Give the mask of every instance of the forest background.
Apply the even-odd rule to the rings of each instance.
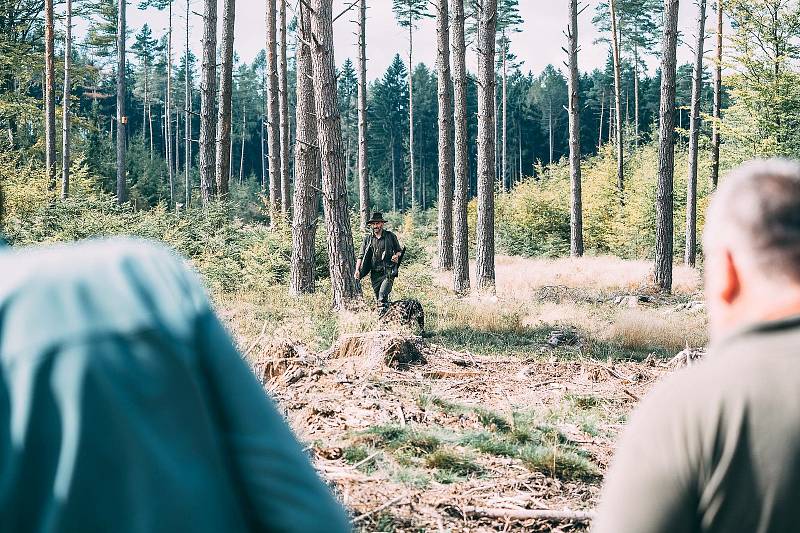
[[[270,214],[270,197],[292,195],[296,187],[298,63],[300,2],[277,2],[287,13],[284,32],[276,12],[279,45],[287,57],[276,65],[282,85],[280,144],[271,144],[269,109],[269,46],[248,63],[231,56],[230,115],[214,129],[229,132],[226,173],[231,192],[216,201],[213,182],[204,194],[203,154],[221,141],[203,134],[204,116],[216,119],[225,91],[205,91],[192,29],[207,28],[212,1],[202,5],[154,0],[129,7],[144,9],[154,21],[120,33],[120,6],[112,0],[73,1],[56,3],[48,19],[49,0],[25,0],[0,6],[0,144],[0,222],[4,234],[14,245],[127,232],[164,240],[192,259],[212,284],[225,290],[252,289],[289,281],[292,250],[289,199],[280,218]],[[576,52],[578,61],[586,46],[608,50],[606,64],[576,78],[583,235],[586,253],[650,259],[656,254],[658,204],[670,201],[672,257],[694,263],[696,223],[702,229],[704,208],[719,174],[750,157],[798,155],[797,111],[800,107],[797,66],[800,10],[796,1],[774,0],[681,3],[680,57],[693,59],[676,67],[674,107],[669,109],[675,124],[666,141],[659,136],[659,107],[663,101],[662,79],[664,4],[656,0],[582,4],[577,28],[591,26],[595,40]],[[494,212],[492,231],[501,254],[554,256],[570,254],[571,232],[569,69],[557,62],[532,73],[514,52],[536,46],[537,20],[522,20],[517,0],[499,0],[495,33]],[[359,59],[340,62],[336,74],[336,93],[342,140],[340,154],[353,228],[359,210],[389,210],[396,225],[404,227],[419,256],[438,253],[426,247],[436,230],[441,187],[439,67],[409,59],[409,42],[398,42],[397,54],[383,73],[371,72],[365,93],[365,160],[359,164]],[[466,74],[467,190],[470,247],[483,238],[474,231],[479,217],[478,79]],[[397,24],[411,36],[437,12],[425,2],[396,0],[393,6]],[[674,195],[658,195],[659,143],[669,142],[674,150]],[[214,61],[212,88],[223,85],[225,43],[203,38],[202,55]],[[476,62],[480,4],[467,2],[465,26],[470,67]],[[318,281],[329,276],[330,254],[324,254],[326,232],[317,233],[314,272]],[[271,153],[281,149],[283,190],[270,188]],[[360,205],[360,165],[368,169],[369,206]],[[359,5],[340,5],[344,19],[358,19]],[[62,120],[67,109],[71,122],[47,135],[48,123]],[[699,71],[696,67],[697,36],[707,43]],[[693,78],[698,77],[697,120],[692,121]],[[696,164],[691,161],[692,129],[698,133]],[[120,131],[124,133],[124,164],[120,166]],[[715,134],[721,143],[718,162],[714,161]],[[717,26],[725,31],[721,47],[716,45]],[[121,56],[119,36],[124,34],[127,52]],[[562,41],[547,47],[568,47],[567,31]],[[48,57],[57,75],[48,81]],[[119,172],[123,173],[125,195],[120,195]],[[47,92],[55,96],[49,118]],[[120,130],[119,102],[126,109]],[[718,66],[722,71],[719,87],[714,83]],[[696,195],[686,194],[696,179]],[[68,172],[53,170],[65,161]]]

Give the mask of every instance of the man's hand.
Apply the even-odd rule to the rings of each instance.
[[[395,263],[397,263],[399,260],[401,254],[402,253],[398,252],[391,257],[391,261]]]

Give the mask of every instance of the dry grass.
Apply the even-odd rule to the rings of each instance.
[[[696,313],[687,314],[681,313],[666,313],[653,310],[635,310],[625,309],[618,313],[608,332],[608,339],[617,342],[625,349],[648,349],[661,348],[671,351],[679,351],[687,347],[699,347],[704,346],[708,343],[707,326],[707,321],[704,314]]]
[[[650,286],[653,266],[651,262],[628,260],[607,256],[575,258],[560,258],[554,259],[513,257],[499,255],[496,260],[497,295],[502,298],[527,299],[534,297],[543,286],[561,286],[593,292],[636,292]],[[701,290],[701,277],[697,269],[676,265],[673,272],[673,293],[679,295],[691,295]],[[449,273],[437,275],[437,282],[444,287],[452,286]],[[471,279],[475,279],[475,268],[471,264]]]

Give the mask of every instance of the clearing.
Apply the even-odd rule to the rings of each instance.
[[[644,290],[650,264],[604,257],[554,260],[499,257],[497,264],[497,296],[457,299],[446,289],[450,279],[424,265],[411,265],[397,281],[393,298],[415,297],[424,304],[430,337],[423,338],[406,331],[381,331],[371,312],[333,314],[323,293],[291,303],[281,287],[274,294],[242,295],[217,303],[259,378],[278,403],[318,469],[352,513],[357,527],[365,531],[486,531],[524,529],[536,531],[584,531],[589,525],[580,514],[556,520],[527,518],[518,511],[535,510],[590,512],[596,505],[603,474],[613,454],[615,443],[632,408],[660,377],[686,362],[677,352],[706,345],[706,319],[699,292],[700,279],[696,270],[677,268],[675,294],[666,298]]]

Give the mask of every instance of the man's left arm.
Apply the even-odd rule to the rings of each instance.
[[[402,251],[399,241],[396,235],[392,232],[391,234],[392,238],[392,242],[393,252],[391,260],[396,263],[398,262]]]

